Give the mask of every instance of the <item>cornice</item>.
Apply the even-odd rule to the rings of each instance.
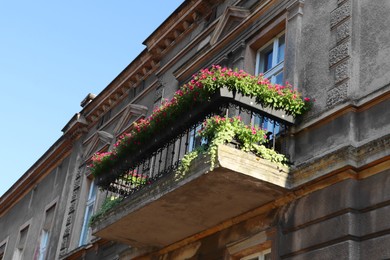
[[[0,199],[0,217],[4,215],[10,208],[20,200],[38,184],[40,180],[50,173],[52,169],[56,167],[64,158],[70,154],[72,147],[72,141],[64,135],[53,144],[37,162],[26,171]]]
[[[296,125],[293,134],[295,135],[299,134],[305,131],[313,129],[319,127],[348,113],[352,112],[356,113],[360,113],[382,102],[390,99],[390,88],[388,88],[387,91],[382,92],[378,91],[367,96],[365,96],[358,100],[353,101],[337,106],[330,110],[328,110],[319,114],[313,115],[309,118],[305,118],[305,122],[301,122],[297,127]]]
[[[197,22],[203,15],[209,11],[208,8],[209,4],[217,0],[194,0],[190,1],[185,1],[174,13],[143,42],[147,47],[96,97],[88,104],[84,108],[81,113],[86,119],[90,127],[104,114],[123,99],[130,88],[134,88],[150,75],[156,72],[160,65],[160,61],[164,54],[170,50],[181,40],[193,30],[197,26]]]
[[[72,118],[66,125],[62,130],[65,136],[73,142],[80,138],[81,134],[87,133],[87,128],[88,124],[84,116],[83,117],[80,113],[76,113]]]
[[[342,147],[334,151],[332,151],[318,158],[313,159],[296,166],[290,172],[291,180],[290,180],[294,187],[298,188],[309,183],[317,181],[333,173],[347,171],[354,174],[361,172],[375,165],[385,162],[388,164],[390,156],[390,135],[386,135],[359,145],[358,146],[348,145]],[[381,168],[376,172],[371,171],[372,174],[385,170]],[[367,171],[365,171],[365,177],[368,177]]]
[[[194,69],[199,67],[209,59],[209,57],[217,53],[222,49],[226,47],[229,43],[233,42],[235,38],[241,33],[251,26],[253,26],[253,23],[271,7],[275,0],[266,0],[263,1],[243,19],[241,23],[224,36],[219,38],[218,41],[207,50],[191,61],[191,62],[180,68],[174,73],[175,77],[179,79],[179,81],[188,78],[193,73]],[[187,46],[187,50],[182,51],[189,51]],[[220,18],[222,22],[223,18]]]
[[[77,113],[72,118],[65,126],[62,130],[64,134],[40,157],[36,163],[27,170],[25,174],[20,177],[14,184],[0,199],[0,216],[6,213],[10,207],[11,207],[21,199],[37,185],[39,181],[50,173],[52,169],[56,167],[67,156],[71,153],[73,145],[81,136],[87,132],[87,127],[88,125],[86,119],[81,114]]]

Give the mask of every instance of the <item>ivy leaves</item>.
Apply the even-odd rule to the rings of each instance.
[[[262,158],[278,164],[287,165],[288,161],[285,156],[265,146],[268,141],[264,130],[258,127],[244,124],[239,117],[230,118],[226,117],[215,116],[205,120],[202,125],[202,129],[197,133],[208,142],[205,144],[193,151],[185,155],[182,160],[178,170],[176,172],[176,176],[182,177],[189,171],[192,161],[201,155],[210,155],[210,168],[211,172],[215,168],[215,164],[217,160],[217,153],[219,145],[230,143],[234,141],[238,144],[238,148],[246,152],[250,152]]]

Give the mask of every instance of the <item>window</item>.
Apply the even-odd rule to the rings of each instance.
[[[94,182],[95,181],[90,181],[89,191],[88,194],[84,216],[82,229],[81,232],[79,246],[81,246],[87,244],[90,233],[89,224],[89,220],[93,213],[94,206],[96,198],[96,186]]]
[[[4,258],[6,246],[6,242],[4,242],[0,244],[0,260],[3,260]]]
[[[40,260],[44,260],[46,255],[47,248],[49,237],[49,231],[45,230],[42,230],[40,238],[39,248],[38,255],[37,259]]]
[[[257,52],[256,63],[256,75],[260,74],[260,73],[264,74],[264,77],[269,79],[271,83],[278,84],[283,84],[283,71],[284,63],[285,41],[285,36],[283,32],[269,42]]]
[[[188,149],[188,153],[189,152],[193,151],[196,148],[206,143],[206,140],[199,135],[199,132],[202,128],[202,124],[198,124],[194,129],[193,127],[189,133]]]
[[[264,74],[264,77],[269,79],[271,83],[276,84],[284,85],[283,78],[284,57],[285,49],[285,36],[284,31],[270,41],[263,47],[259,49],[257,53],[256,62],[256,75],[260,74],[260,73]],[[257,116],[253,116],[251,121],[252,125],[258,126],[267,131],[268,139],[273,139],[281,130],[279,125],[272,120],[263,117]]]
[[[270,140],[274,141],[274,137],[277,137],[280,132],[281,132],[281,128],[280,124],[276,123],[275,120],[262,116],[257,115],[253,115],[255,116],[252,116],[251,124],[254,126],[257,126],[265,130],[266,131],[267,139]]]
[[[270,249],[257,253],[241,258],[241,260],[271,260],[271,249]]]
[[[46,257],[48,248],[50,231],[52,227],[52,225],[54,218],[55,208],[55,204],[50,207],[50,208],[46,210],[44,223],[43,226],[40,237],[39,244],[38,253],[38,257],[35,259],[42,260],[46,259]]]
[[[27,238],[29,227],[29,225],[28,225],[21,229],[21,230],[19,234],[19,239],[14,252],[13,260],[19,260],[23,258],[23,253],[25,246]]]

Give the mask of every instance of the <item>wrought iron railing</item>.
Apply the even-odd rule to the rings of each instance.
[[[215,95],[206,103],[183,115],[183,118],[169,128],[164,130],[137,153],[130,156],[113,167],[110,171],[103,175],[96,178],[97,183],[103,190],[107,191],[107,196],[117,197],[127,197],[147,185],[173,172],[179,167],[181,160],[185,154],[193,150],[197,146],[207,141],[200,138],[197,134],[202,122],[207,118],[216,115],[241,116],[244,122],[258,124],[262,127],[268,130],[267,134],[270,141],[268,144],[269,148],[276,150],[280,153],[287,155],[287,140],[286,135],[288,128],[292,123],[292,118],[264,109],[252,99],[231,93],[222,89],[219,93]]]

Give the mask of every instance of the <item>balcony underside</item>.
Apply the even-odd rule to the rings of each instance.
[[[210,171],[209,158],[199,158],[191,167],[190,172],[183,176],[173,174],[166,176],[127,198],[93,225],[93,232],[96,236],[125,243],[135,247],[148,246],[163,247],[212,227],[228,219],[239,215],[273,200],[281,196],[288,191],[288,172],[286,168],[274,164],[228,146],[223,145],[218,148],[218,157],[215,169]]]

